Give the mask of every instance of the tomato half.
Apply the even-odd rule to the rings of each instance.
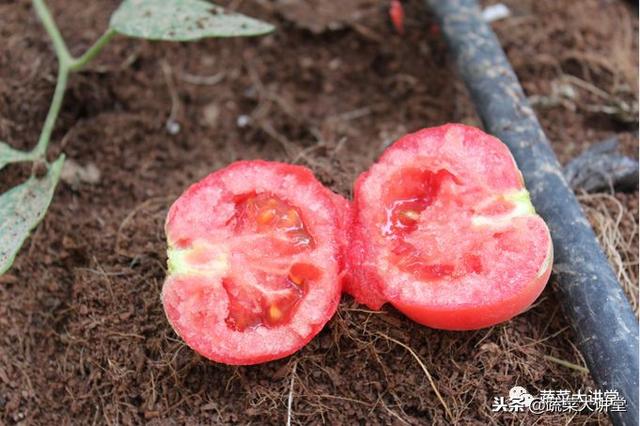
[[[301,348],[318,333],[335,312],[340,297],[346,224],[350,223],[348,202],[321,185],[309,170],[303,167],[264,161],[241,161],[215,172],[189,188],[171,207],[166,222],[169,273],[163,287],[162,299],[167,317],[173,327],[189,346],[204,356],[218,362],[243,365],[254,364],[284,357]]]
[[[345,289],[359,301],[377,310],[387,301],[417,322],[436,328],[458,330],[483,328],[509,319],[525,310],[540,294],[549,278],[552,264],[552,243],[547,226],[533,209],[520,172],[507,147],[497,139],[473,127],[450,124],[417,132],[403,137],[385,151],[377,163],[358,178],[354,190],[352,241],[349,250],[350,276]]]

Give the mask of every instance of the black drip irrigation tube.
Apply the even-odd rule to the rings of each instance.
[[[493,31],[483,20],[475,0],[426,0],[427,4],[437,17],[460,74],[468,89],[485,128],[508,145],[522,171],[536,209],[550,227],[556,257],[553,269],[558,284],[557,289],[565,312],[577,334],[579,347],[586,360],[590,372],[601,390],[617,390],[627,403],[627,412],[608,412],[615,425],[638,425],[638,322],[623,291],[573,193],[566,183],[555,155]]]

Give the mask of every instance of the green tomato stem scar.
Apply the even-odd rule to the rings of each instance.
[[[515,205],[513,209],[507,213],[500,215],[493,216],[477,215],[472,217],[472,224],[475,226],[500,226],[506,224],[515,218],[520,217],[534,215],[536,212],[530,200],[529,192],[525,189],[521,189],[521,190],[509,192],[501,195],[504,200],[512,202]]]
[[[230,267],[229,258],[228,253],[219,246],[200,241],[196,241],[189,248],[176,248],[169,242],[168,255],[168,273],[171,275],[190,275],[221,276],[227,273]]]

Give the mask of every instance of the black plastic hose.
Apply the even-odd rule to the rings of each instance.
[[[557,289],[565,312],[577,334],[579,347],[599,388],[603,390],[616,389],[627,402],[627,412],[608,412],[615,425],[638,425],[638,322],[623,291],[573,193],[565,181],[559,164],[545,135],[493,31],[483,20],[475,0],[425,0],[437,17],[460,74],[468,89],[485,128],[508,145],[522,171],[536,209],[549,225],[554,245],[555,259],[553,270],[558,282]]]

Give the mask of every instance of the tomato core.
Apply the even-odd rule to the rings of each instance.
[[[270,193],[253,193],[236,197],[235,215],[231,219],[234,223],[239,241],[246,241],[250,244],[260,242],[260,251],[249,250],[235,255],[246,268],[234,272],[223,280],[222,284],[229,297],[229,314],[225,321],[230,328],[239,331],[260,326],[275,327],[289,321],[305,294],[311,282],[320,278],[320,271],[311,264],[295,262],[288,265],[294,256],[314,248],[315,242],[306,227],[299,209]],[[234,276],[242,276],[242,279],[234,279]]]

